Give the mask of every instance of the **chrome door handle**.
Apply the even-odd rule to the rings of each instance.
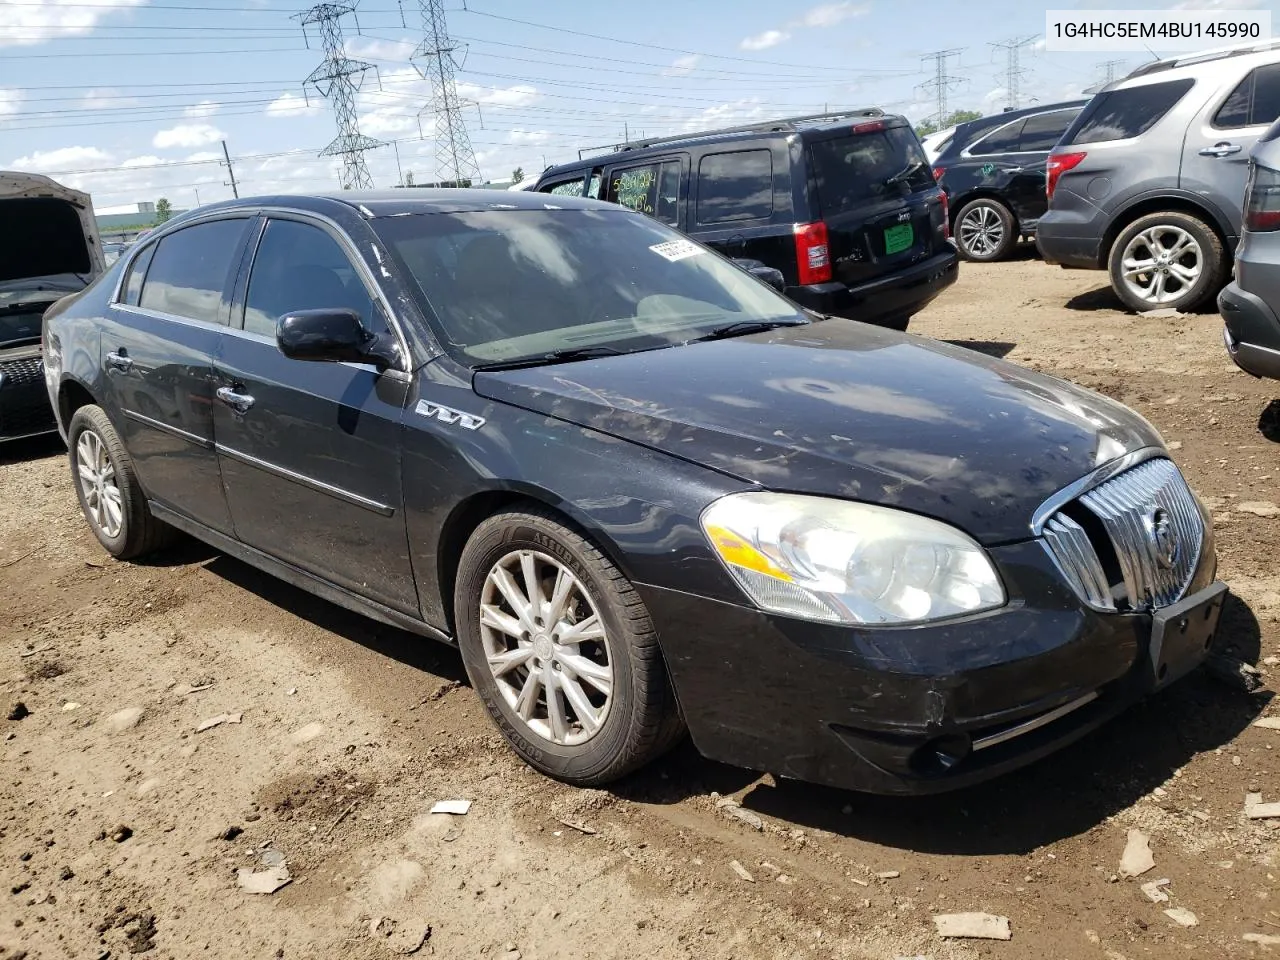
[[[217,389],[216,394],[218,399],[240,415],[246,414],[255,402],[255,398],[249,395],[240,393],[233,387],[224,386]]]
[[[134,362],[123,349],[118,352],[111,352],[106,355],[106,362],[108,367],[122,372],[128,372],[134,364]]]
[[[1199,155],[1209,157],[1220,158],[1241,152],[1243,148],[1239,145],[1224,141],[1216,144],[1210,147],[1205,147],[1199,151]]]

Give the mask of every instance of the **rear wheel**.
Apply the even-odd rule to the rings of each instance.
[[[104,411],[96,405],[86,405],[79,408],[72,417],[68,431],[69,462],[82,510],[94,534],[105,549],[119,559],[129,559],[149,553],[169,544],[177,534],[175,530],[152,516],[128,454]]]
[[[1108,262],[1111,284],[1117,295],[1130,308],[1138,312],[1165,308],[1188,312],[1204,306],[1221,288],[1226,266],[1222,244],[1215,232],[1194,215],[1167,210],[1141,217],[1123,230],[1112,245]]]
[[[991,262],[1003,259],[1012,251],[1018,240],[1018,229],[1012,212],[1000,202],[985,197],[967,203],[958,213],[954,231],[959,250],[966,259],[979,262]]]
[[[548,775],[579,786],[598,786],[614,780],[652,760],[673,745],[684,730],[645,604],[621,572],[587,541],[547,513],[503,512],[483,522],[468,541],[460,562],[454,598],[458,640],[470,681],[509,744],[528,764]]]

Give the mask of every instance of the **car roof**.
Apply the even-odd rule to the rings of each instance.
[[[1024,108],[988,115],[957,125],[952,139],[945,152],[951,154],[967,147],[977,138],[1006,124],[1028,116],[1074,108],[1082,108],[1090,101],[1087,97],[1082,99],[1046,104],[1038,104],[1032,107]]]
[[[1102,88],[1099,92],[1108,92],[1117,89],[1170,79],[1189,74],[1196,76],[1210,76],[1220,71],[1237,58],[1248,57],[1251,61],[1245,66],[1252,66],[1271,63],[1280,60],[1280,40],[1257,41],[1210,49],[1152,61],[1137,67],[1126,76]]]

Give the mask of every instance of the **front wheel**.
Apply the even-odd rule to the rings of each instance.
[[[1127,307],[1139,312],[1163,308],[1187,312],[1201,308],[1219,292],[1227,266],[1222,244],[1215,232],[1197,217],[1180,212],[1166,211],[1141,217],[1122,231],[1113,244],[1107,261],[1112,288]]]
[[[980,198],[966,204],[958,213],[954,231],[959,251],[968,260],[979,262],[992,262],[1005,259],[1016,245],[1019,235],[1013,214],[1005,205],[992,199]]]
[[[527,763],[547,775],[580,786],[602,786],[651,761],[674,744],[684,730],[651,621],[641,598],[623,574],[586,540],[547,513],[521,511],[500,513],[481,523],[468,542],[461,557],[454,598],[458,640],[470,681],[509,744]]]

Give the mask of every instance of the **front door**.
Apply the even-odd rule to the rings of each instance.
[[[317,222],[272,217],[264,223],[238,313],[215,358],[216,394],[214,425],[218,454],[236,537],[248,545],[390,607],[416,615],[419,608],[409,558],[401,486],[400,447],[401,421],[411,381],[399,371],[380,372],[370,365],[289,360],[278,350],[275,337],[276,321],[282,314],[305,309],[346,308],[356,310],[370,329],[385,333],[387,321],[339,234]]]
[[[1240,235],[1241,215],[1251,153],[1259,138],[1280,113],[1280,64],[1271,64],[1253,69],[1215,108],[1203,112],[1188,129],[1184,145],[1181,178],[1182,189],[1191,190],[1212,200],[1229,219],[1234,237]]]
[[[169,234],[142,250],[130,265],[117,302],[110,305],[99,348],[107,392],[106,407],[129,452],[146,496],[223,534],[232,532],[214,447],[212,359],[228,322],[232,286],[249,220],[243,217],[198,223]]]

